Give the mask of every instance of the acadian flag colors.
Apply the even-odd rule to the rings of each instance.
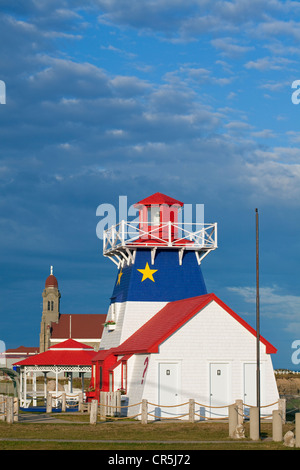
[[[177,250],[158,249],[155,256],[154,263],[151,262],[151,250],[139,248],[136,254],[135,263],[128,266],[121,267],[118,272],[111,300],[111,302],[140,301],[164,301],[168,302],[201,295],[207,294],[207,292],[200,265],[198,265],[194,251],[188,251],[184,254],[181,266],[179,262]]]

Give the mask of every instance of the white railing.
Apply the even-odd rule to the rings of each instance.
[[[110,256],[112,253],[121,249],[132,248],[136,248],[142,246],[172,248],[182,248],[196,250],[212,250],[217,248],[217,223],[209,224],[199,223],[189,224],[168,222],[157,225],[146,223],[121,221],[120,223],[111,227],[103,232],[103,252],[105,256]],[[195,227],[195,231],[190,230],[189,227]]]

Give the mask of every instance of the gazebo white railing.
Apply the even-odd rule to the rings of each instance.
[[[28,408],[31,403],[36,407],[38,398],[42,398],[46,401],[48,391],[47,388],[47,373],[52,372],[55,376],[55,390],[49,392],[58,400],[62,392],[62,391],[58,389],[58,374],[67,372],[70,373],[69,387],[68,388],[67,394],[70,401],[74,401],[77,396],[78,398],[78,391],[73,391],[72,378],[73,380],[73,373],[80,373],[82,380],[82,394],[84,389],[84,373],[91,373],[91,366],[80,366],[76,365],[72,366],[54,366],[25,366],[20,369],[20,389],[19,398],[21,407]],[[44,375],[44,391],[38,391],[36,385],[36,375],[43,373]],[[27,380],[29,376],[32,380],[32,390],[29,392],[27,385]]]

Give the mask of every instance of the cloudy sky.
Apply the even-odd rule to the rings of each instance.
[[[300,338],[300,289],[299,276],[300,250],[300,105],[292,102],[293,82],[300,79],[300,3],[295,1],[253,0],[210,1],[206,0],[32,0],[22,1],[0,0],[0,78],[6,85],[6,104],[0,104],[1,192],[0,220],[1,264],[1,321],[0,338],[9,347],[38,346],[43,287],[52,264],[59,283],[62,313],[106,313],[116,274],[115,265],[102,256],[102,241],[97,237],[96,228],[100,218],[96,211],[103,204],[113,204],[118,215],[119,196],[126,196],[129,206],[155,192],[162,192],[191,205],[204,204],[206,222],[218,222],[219,248],[204,260],[203,269],[208,291],[213,292],[255,328],[255,207],[259,209],[261,334],[279,349],[273,360],[275,367],[300,368],[292,362],[292,343]]]

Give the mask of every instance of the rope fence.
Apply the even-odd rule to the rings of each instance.
[[[250,410],[257,406],[245,404],[241,399],[229,405],[213,406],[197,402],[193,399],[176,405],[163,405],[144,400],[130,405],[125,403],[121,404],[121,396],[116,392],[101,392],[100,396],[100,400],[94,400],[89,404],[90,410],[90,423],[96,422],[98,417],[102,420],[111,420],[134,419],[139,417],[143,423],[147,423],[149,418],[153,420],[175,420],[186,419],[193,423],[197,418],[201,421],[212,421],[229,420],[229,408],[234,406],[237,411],[240,422],[249,419]],[[263,405],[259,408],[269,408],[277,405],[285,421],[285,399],[281,399],[267,405]],[[268,414],[266,412],[259,417],[263,420],[270,420],[272,417],[272,412]],[[138,412],[130,414],[129,408],[138,407]],[[183,410],[181,414],[177,412],[180,407],[188,407],[188,409]],[[246,408],[249,413],[245,412]],[[171,410],[174,409],[174,414]]]

